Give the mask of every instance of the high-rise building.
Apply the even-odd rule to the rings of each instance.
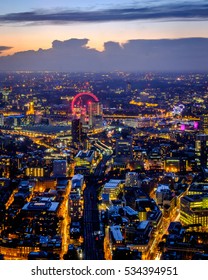
[[[198,166],[207,167],[208,167],[208,134],[200,134],[196,136],[195,146],[195,150],[197,163]]]
[[[80,143],[82,140],[82,124],[80,120],[81,119],[76,119],[72,120],[72,126],[71,130],[72,136],[72,141],[75,143]]]
[[[89,124],[91,127],[98,126],[98,121],[100,126],[102,125],[102,117],[103,111],[102,106],[100,102],[91,102],[89,105]]]

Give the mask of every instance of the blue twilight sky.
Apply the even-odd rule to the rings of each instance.
[[[139,0],[135,1],[127,0],[104,0],[106,1],[98,0],[58,0],[60,1],[54,0],[35,0],[31,1],[25,0],[17,0],[19,1],[11,0],[7,0],[9,1],[4,1],[1,5],[1,12],[4,13],[16,12],[29,11],[35,9],[48,9],[59,8],[82,9],[103,9],[113,7],[124,6],[135,5],[139,4],[145,6],[147,2],[148,3],[155,4],[155,1],[149,0],[143,1]],[[164,3],[165,2],[169,2],[171,1],[163,0],[162,0],[157,1],[158,2]],[[176,2],[181,2],[178,0],[176,0]],[[195,1],[191,0],[191,3]]]
[[[50,50],[54,46],[53,42],[56,41],[64,42],[74,38],[81,40],[87,39],[84,44],[84,48],[95,49],[99,51],[106,51],[107,42],[116,42],[125,46],[130,40],[151,40],[189,38],[208,38],[208,0],[156,0],[93,0],[35,0],[31,1],[27,0],[7,0],[0,2],[0,57],[11,56],[20,52],[26,52],[30,50],[38,52],[39,49]]]

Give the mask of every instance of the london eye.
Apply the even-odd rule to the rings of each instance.
[[[72,116],[73,115],[82,114],[84,112],[86,113],[88,109],[88,105],[92,102],[99,102],[99,100],[93,93],[89,92],[81,92],[77,94],[76,94],[73,99],[71,105]]]

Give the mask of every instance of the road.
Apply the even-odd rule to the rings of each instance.
[[[68,186],[67,184],[66,192],[64,196],[64,199],[62,203],[60,211],[59,216],[63,217],[63,219],[61,225],[61,231],[62,243],[62,247],[60,257],[62,260],[64,255],[67,252],[68,248],[69,230],[68,226],[70,221],[68,210],[68,200],[69,194],[71,190],[71,181],[68,181]]]
[[[89,260],[99,260],[101,257],[97,249],[96,245],[94,232],[99,224],[99,219],[97,205],[97,197],[95,187],[92,185],[88,185],[85,190],[84,193],[84,255],[84,259]]]
[[[104,255],[102,245],[102,243],[97,240],[96,242],[96,239],[95,232],[100,230],[100,226],[98,206],[97,203],[98,203],[97,196],[97,189],[96,189],[98,185],[97,183],[100,177],[103,173],[104,168],[106,163],[109,158],[109,156],[104,156],[103,158],[98,165],[94,172],[93,176],[91,176],[91,179],[87,182],[86,187],[84,191],[84,259],[89,260],[100,260],[104,259]]]

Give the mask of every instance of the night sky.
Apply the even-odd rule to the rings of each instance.
[[[85,70],[95,71],[116,70],[166,70],[174,71],[181,70],[207,70],[208,64],[206,60],[207,41],[200,38],[208,38],[208,1],[180,0],[169,1],[161,0],[156,1],[148,0],[143,1],[111,0],[102,1],[98,0],[78,0],[74,1],[62,0],[56,1],[50,0],[22,1],[8,0],[0,2],[0,70],[27,70],[45,70],[66,71],[75,69],[76,71]],[[86,66],[90,60],[90,67]],[[160,40],[162,39],[175,39],[173,40]],[[186,40],[177,40],[187,38]]]

